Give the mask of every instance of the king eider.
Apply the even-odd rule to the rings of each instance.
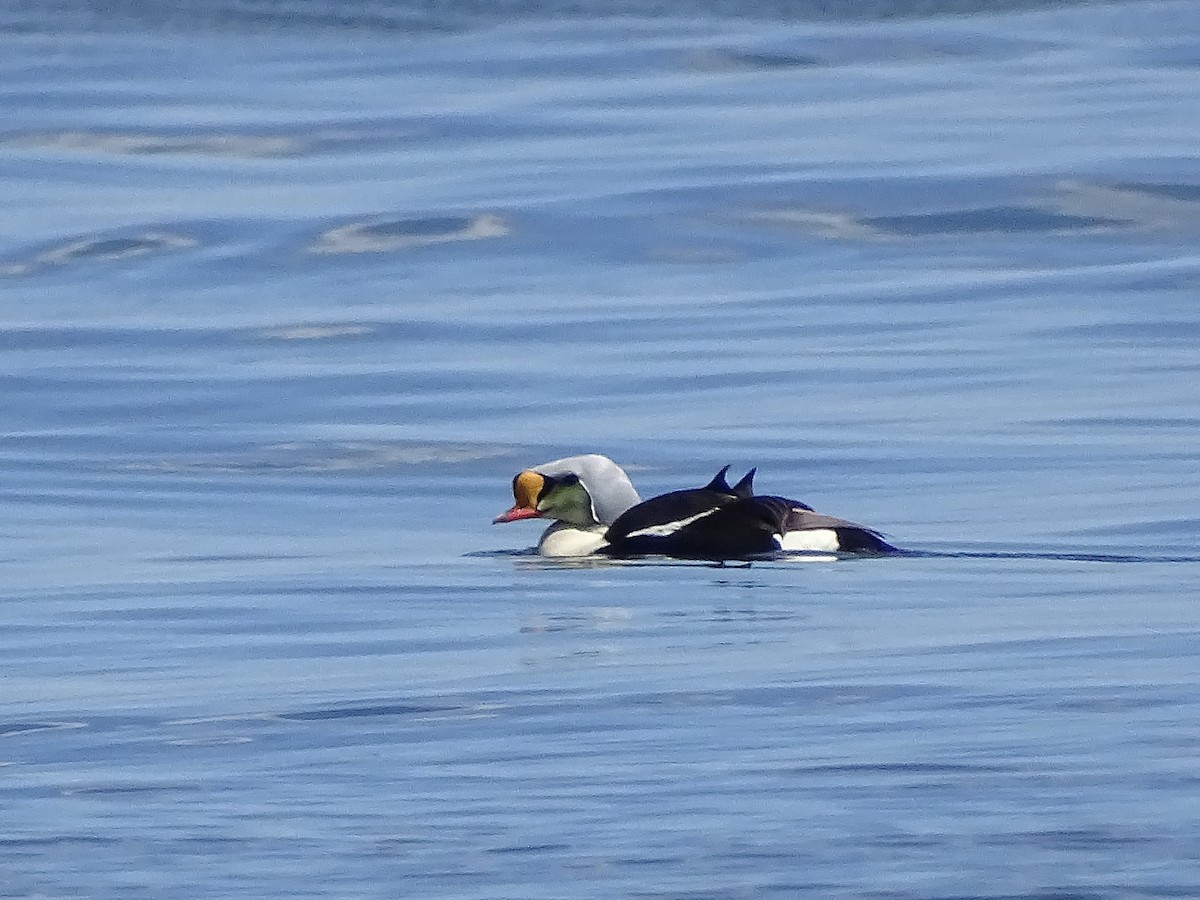
[[[732,487],[726,481],[727,465],[703,488],[673,491],[642,502],[626,473],[609,458],[595,454],[560,459],[524,470],[513,479],[514,506],[493,520],[495,524],[533,518],[553,520],[538,542],[539,554],[550,557],[577,557],[595,554],[623,558],[652,555],[716,561],[758,559],[792,551],[827,551],[863,554],[881,554],[897,551],[873,529],[813,511],[810,506],[790,498],[753,494],[754,468]]]

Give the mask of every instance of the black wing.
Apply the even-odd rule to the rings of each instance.
[[[608,529],[608,542],[650,528],[669,529],[677,523],[692,519],[699,514],[712,510],[735,500],[736,496],[726,481],[729,466],[724,466],[707,485],[701,488],[673,491],[645,500],[622,513]]]
[[[603,552],[613,556],[665,555],[678,558],[720,561],[756,558],[774,553],[779,549],[778,538],[785,530],[792,507],[790,501],[776,497],[731,497],[724,503],[680,518],[633,527],[636,521],[614,523],[606,535],[608,545]]]

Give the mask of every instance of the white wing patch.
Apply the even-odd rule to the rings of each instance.
[[[642,536],[659,537],[666,537],[697,521],[714,513],[722,507],[715,507],[689,517],[679,520],[646,527],[629,533],[626,537],[629,538]]]

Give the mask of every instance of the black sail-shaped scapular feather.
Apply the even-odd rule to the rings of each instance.
[[[730,465],[726,465],[721,469],[707,485],[699,490],[706,490],[718,493],[728,494],[733,492],[728,483],[726,478]]]
[[[753,496],[753,479],[756,473],[756,467],[750,469],[733,487],[729,489],[736,497],[745,498]]]

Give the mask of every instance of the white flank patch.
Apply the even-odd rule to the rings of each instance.
[[[840,545],[837,533],[831,529],[807,529],[787,532],[780,540],[780,546],[782,551],[836,551],[840,549]]]
[[[715,507],[684,519],[652,526],[631,532],[626,536],[630,538],[640,536],[663,537],[670,536],[686,526],[715,512],[722,507]]]

